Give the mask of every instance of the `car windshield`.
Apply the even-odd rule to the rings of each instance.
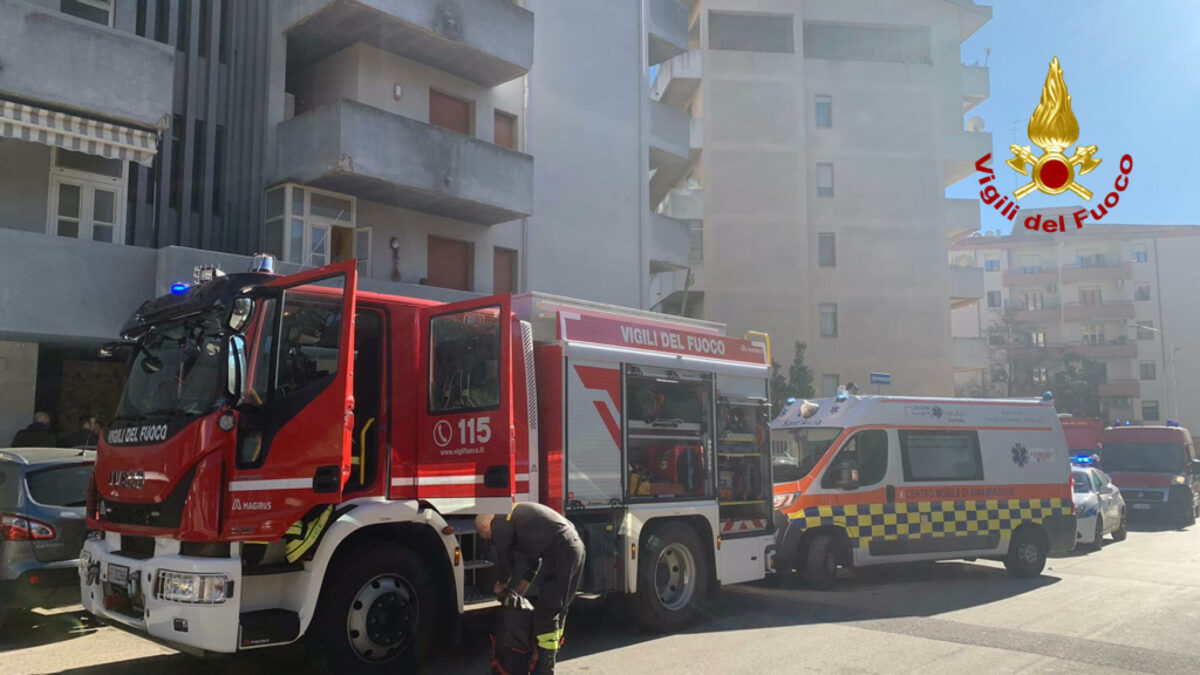
[[[86,505],[88,483],[93,471],[93,464],[87,463],[53,467],[34,471],[27,474],[26,479],[30,497],[33,501],[46,506],[69,507],[81,507]]]
[[[1104,443],[1102,451],[1103,468],[1108,472],[1124,471],[1129,472],[1183,472],[1185,449],[1181,444],[1169,443]]]
[[[1073,484],[1075,493],[1091,493],[1091,483],[1090,476],[1085,472],[1077,471],[1073,473]]]
[[[141,339],[117,413],[117,420],[138,421],[148,416],[177,414],[198,415],[215,409],[222,380],[224,340],[220,333],[220,322],[216,311],[199,317],[155,326]]]
[[[788,482],[800,479],[808,474],[818,462],[841,432],[842,428],[824,427],[812,427],[796,429],[781,429],[772,431],[772,452],[774,482]]]

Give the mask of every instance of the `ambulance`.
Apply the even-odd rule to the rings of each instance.
[[[917,561],[987,558],[1001,560],[1015,577],[1033,577],[1042,573],[1048,553],[1072,550],[1076,528],[1070,481],[1070,457],[1051,395],[1041,399],[953,399],[847,395],[843,387],[834,398],[792,401],[771,424],[777,536],[772,562],[778,572],[798,572],[812,588],[827,589],[834,585],[839,568]]]

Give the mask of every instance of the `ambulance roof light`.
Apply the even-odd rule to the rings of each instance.
[[[1053,395],[1051,391],[1048,390],[1043,393],[1042,398],[1043,401],[1053,401]]]
[[[812,401],[805,400],[801,405],[800,409],[801,415],[803,419],[808,419],[815,415],[820,408],[819,404]]]
[[[838,389],[835,400],[840,402],[848,399],[847,389],[846,385],[841,385]]]
[[[1172,419],[1167,419],[1169,420],[1166,420],[1165,426],[1170,427],[1178,427],[1180,426],[1178,422]]]

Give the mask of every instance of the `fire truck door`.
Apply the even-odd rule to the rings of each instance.
[[[277,279],[266,284],[259,300],[258,323],[249,343],[248,377],[243,389],[236,457],[224,506],[227,534],[267,539],[281,536],[292,524],[320,505],[338,503],[351,468],[351,439],[353,428],[353,358],[356,279],[356,261],[352,260]]]
[[[510,310],[510,296],[503,295],[422,309],[422,370],[425,381],[425,395],[419,399],[416,492],[420,499],[428,500],[444,512],[484,508],[502,512],[508,509],[518,481],[512,405],[514,386],[512,350],[514,323]]]

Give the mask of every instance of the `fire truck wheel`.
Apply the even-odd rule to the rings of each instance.
[[[342,565],[336,574],[328,575],[308,635],[310,655],[328,672],[408,672],[415,669],[420,655],[428,648],[437,619],[432,580],[421,557],[411,550],[393,546],[373,546],[369,552],[361,549],[340,558]]]
[[[693,529],[681,523],[673,522],[656,529],[647,536],[639,554],[638,569],[638,586],[634,599],[634,616],[646,630],[665,633],[678,630],[694,619],[700,602],[707,595],[710,572],[707,559],[699,538]]]
[[[1034,526],[1025,525],[1019,528],[1014,532],[1011,538],[1008,552],[1004,560],[1005,567],[1013,576],[1021,578],[1031,578],[1040,575],[1044,568],[1047,559],[1048,547],[1044,534]]]
[[[809,587],[818,590],[830,590],[836,583],[838,566],[837,543],[834,537],[828,534],[822,534],[817,536],[809,543],[803,569],[804,580]]]

